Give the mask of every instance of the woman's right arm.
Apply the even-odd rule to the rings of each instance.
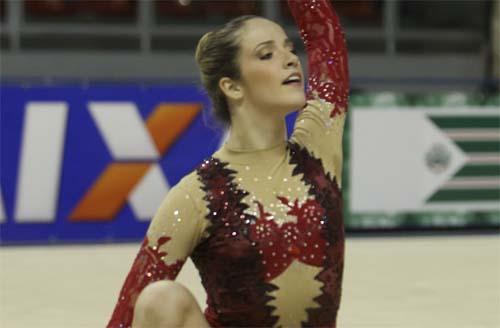
[[[305,147],[317,158],[321,159],[323,166],[332,177],[336,177],[337,183],[341,184],[343,155],[342,148],[342,142],[344,123],[348,107],[349,78],[348,69],[348,58],[345,37],[338,15],[329,0],[288,0],[289,7],[299,30],[307,51],[308,65],[308,86],[307,91],[308,105],[299,112],[296,120],[292,140]]]
[[[200,216],[200,212],[196,207],[192,198],[187,192],[178,186],[174,186],[169,192],[155,215],[124,283],[112,316],[107,326],[109,328],[130,327],[132,323],[135,303],[141,291],[150,283],[160,280],[174,280],[201,237],[202,231]]]

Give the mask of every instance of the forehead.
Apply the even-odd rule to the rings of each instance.
[[[285,39],[287,39],[286,33],[284,31],[281,26],[272,21],[262,18],[255,18],[246,22],[244,27],[241,32],[240,36],[241,46],[244,51],[253,51],[258,44],[271,40],[279,44],[282,44]]]

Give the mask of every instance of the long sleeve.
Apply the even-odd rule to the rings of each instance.
[[[348,63],[346,43],[343,31],[340,24],[339,18],[328,0],[288,0],[289,6],[306,48],[308,61],[308,99],[314,99],[315,95],[335,105],[332,116],[339,113],[347,110],[349,83]]]
[[[344,34],[338,17],[328,0],[288,0],[289,6],[306,48],[308,61],[308,70],[307,105],[299,112],[291,140],[307,148],[316,157],[322,160],[324,168],[341,184],[342,161],[342,140],[344,123],[348,105],[349,82],[348,63],[346,44]]]
[[[154,217],[148,229],[139,251],[123,285],[115,308],[107,327],[114,328],[131,327],[135,303],[140,292],[150,283],[160,280],[174,280],[177,276],[187,258],[200,240],[203,230],[200,212],[195,206],[192,198],[184,189],[177,185],[169,191]]]

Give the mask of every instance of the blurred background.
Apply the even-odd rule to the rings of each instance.
[[[284,1],[220,1],[110,0],[106,1],[80,0],[25,0],[15,1],[1,0],[0,4],[2,63],[3,78],[33,78],[47,82],[59,79],[73,79],[77,81],[148,79],[168,79],[197,81],[197,73],[192,54],[198,40],[203,33],[234,17],[245,14],[261,15],[280,22],[295,41],[299,39]],[[405,91],[413,92],[451,90],[474,91],[490,91],[498,87],[498,27],[498,4],[495,0],[423,1],[356,0],[352,1],[337,1],[336,6],[346,31],[350,54],[350,67],[354,89]]]
[[[226,134],[210,117],[210,104],[200,85],[193,53],[200,36],[234,17],[247,14],[261,15],[279,22],[298,47],[304,67],[305,54],[285,1],[93,0],[0,0],[0,294],[0,323],[6,327],[103,327],[151,218],[168,190],[220,146]],[[347,242],[343,308],[339,314],[341,327],[500,327],[500,0],[417,1],[395,0],[333,1],[346,32],[351,80],[350,111],[344,136],[344,201]],[[205,295],[190,261],[178,278],[193,290],[203,308]],[[294,115],[287,120],[291,132]]]

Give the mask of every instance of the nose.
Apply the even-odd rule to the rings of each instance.
[[[291,67],[297,67],[299,64],[299,59],[297,55],[293,53],[289,53],[285,61],[285,64],[286,68]]]

